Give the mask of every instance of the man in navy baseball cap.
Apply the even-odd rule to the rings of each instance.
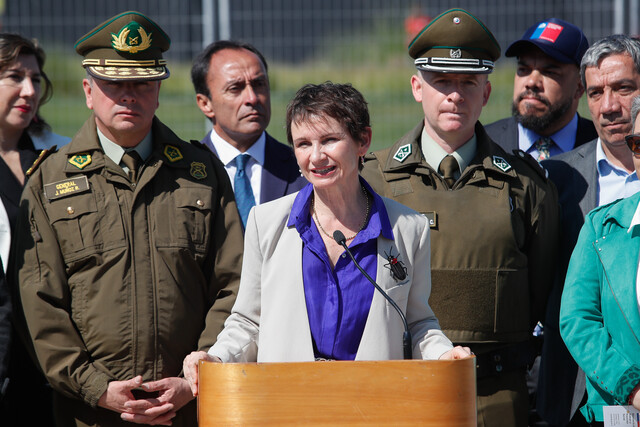
[[[577,110],[584,88],[580,78],[579,68],[582,57],[589,46],[587,38],[580,28],[568,22],[556,18],[552,18],[537,23],[526,30],[522,37],[511,44],[505,52],[505,57],[517,57],[517,69],[514,80],[514,91],[512,109],[512,117],[488,125],[486,129],[492,139],[508,151],[519,148],[540,161],[567,151],[598,137],[592,122],[578,116]]]
[[[556,18],[553,18],[540,22],[527,29],[523,36],[508,47],[505,53],[505,57],[513,57],[518,56],[521,51],[534,46],[552,58],[562,63],[573,63],[579,67],[583,55],[589,46],[588,40],[580,28],[568,22]]]

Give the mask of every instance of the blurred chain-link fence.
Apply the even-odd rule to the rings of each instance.
[[[364,94],[371,107],[375,149],[390,144],[413,126],[421,118],[421,110],[410,94],[409,78],[413,70],[406,48],[412,34],[432,18],[451,7],[461,7],[476,15],[492,30],[504,51],[510,42],[520,37],[527,27],[544,18],[559,17],[580,26],[591,42],[614,32],[638,33],[638,0],[540,0],[522,3],[509,0],[461,0],[455,3],[443,0],[186,0],[112,0],[108,2],[89,2],[83,0],[0,0],[2,31],[15,32],[38,39],[49,55],[45,69],[54,82],[54,97],[43,109],[43,114],[57,133],[72,136],[88,116],[80,81],[84,74],[73,48],[74,41],[105,19],[125,10],[137,10],[150,16],[172,37],[172,46],[167,55],[172,76],[164,82],[158,116],[184,139],[201,139],[206,129],[205,119],[195,105],[195,98],[189,76],[191,60],[206,43],[219,38],[241,39],[257,46],[269,60],[273,111],[269,132],[284,141],[284,110],[287,102],[301,85],[325,81],[350,82]],[[498,69],[492,76],[493,92],[480,120],[486,123],[510,115],[514,61],[502,58],[498,63]]]

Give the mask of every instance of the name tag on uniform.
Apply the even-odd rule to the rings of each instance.
[[[53,200],[73,195],[74,194],[84,192],[89,190],[89,184],[86,176],[78,176],[72,178],[44,185],[44,193],[48,200]]]
[[[428,221],[430,228],[437,228],[437,213],[435,212],[424,212],[425,217],[429,220]]]

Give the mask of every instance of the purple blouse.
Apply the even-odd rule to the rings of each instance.
[[[294,202],[287,226],[295,226],[303,242],[302,261],[303,284],[310,326],[316,357],[340,360],[354,360],[362,337],[374,292],[374,288],[356,267],[346,252],[342,254],[333,270],[320,233],[310,214],[310,207],[313,190],[312,184],[308,184],[298,194]],[[393,240],[393,233],[384,204],[380,196],[375,193],[364,179],[360,178],[361,183],[373,198],[367,225],[352,241],[349,248],[362,267],[372,278],[376,279],[377,263],[377,238],[380,234],[388,239]]]

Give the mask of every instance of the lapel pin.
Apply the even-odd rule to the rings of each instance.
[[[395,281],[401,281],[405,279],[407,275],[407,270],[402,261],[399,261],[398,258],[399,254],[394,257],[392,248],[390,248],[389,254],[385,253],[386,258],[388,263],[383,266],[390,269],[391,275]]]

